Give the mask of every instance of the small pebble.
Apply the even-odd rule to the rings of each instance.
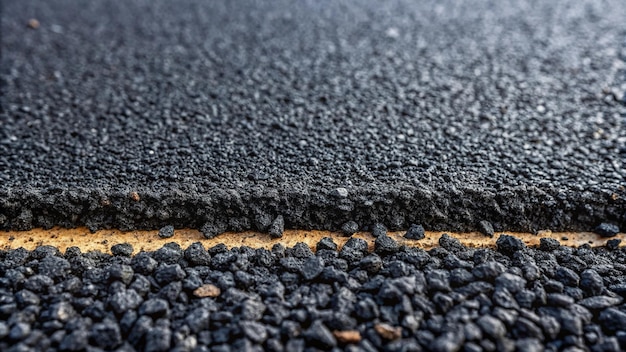
[[[616,236],[619,232],[620,230],[618,226],[613,224],[607,223],[601,223],[601,224],[597,226],[594,230],[594,232],[603,237],[612,237]]]
[[[194,296],[199,297],[209,297],[213,298],[217,297],[221,294],[221,290],[217,286],[210,284],[204,284],[193,291]]]
[[[174,236],[174,227],[170,225],[163,227],[159,230],[158,235],[161,238],[170,238]]]
[[[36,19],[32,18],[30,19],[29,19],[27,24],[29,28],[34,29],[38,29],[40,26],[40,22]]]
[[[353,221],[349,221],[345,223],[344,223],[341,228],[341,232],[346,236],[351,236],[359,230],[359,227],[357,223]]]
[[[361,335],[359,331],[357,330],[345,330],[343,331],[334,331],[333,334],[337,340],[339,342],[345,344],[356,344],[361,341]]]
[[[413,240],[420,240],[425,238],[425,231],[423,226],[421,225],[416,224],[412,224],[407,231],[404,236],[405,238]]]

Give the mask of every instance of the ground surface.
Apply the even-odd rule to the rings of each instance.
[[[56,225],[124,228],[199,227],[206,223],[220,230],[264,229],[267,219],[283,214],[287,228],[337,229],[346,221],[355,220],[362,229],[377,221],[397,230],[418,222],[433,230],[467,230],[488,219],[497,230],[590,229],[603,220],[625,225],[624,165],[626,134],[624,127],[624,28],[625,8],[621,1],[385,1],[346,2],[330,1],[115,1],[83,2],[55,1],[4,1],[2,24],[2,108],[0,118],[0,227],[16,229]]]
[[[376,237],[370,233],[356,233],[349,237],[339,233],[324,231],[286,230],[282,238],[272,238],[269,234],[255,232],[225,233],[210,239],[205,238],[200,231],[192,229],[177,229],[171,237],[160,237],[155,230],[136,230],[125,232],[111,229],[92,232],[85,228],[77,228],[71,229],[55,228],[53,229],[34,229],[26,231],[9,231],[0,233],[0,250],[6,250],[22,248],[32,250],[43,245],[55,246],[62,254],[70,247],[78,247],[82,252],[97,251],[110,254],[113,247],[118,244],[125,243],[134,247],[134,254],[144,251],[156,251],[167,243],[176,243],[184,249],[194,243],[199,242],[207,248],[222,244],[229,249],[243,246],[258,249],[270,249],[277,243],[289,248],[299,243],[308,245],[311,249],[315,249],[318,242],[325,237],[331,238],[337,245],[339,249],[353,237],[366,241],[369,251],[374,249]],[[498,233],[491,237],[478,232],[470,233],[438,232],[426,231],[423,238],[407,238],[404,231],[385,233],[400,245],[428,250],[438,247],[440,239],[443,235],[450,236],[469,248],[495,248],[497,241],[502,234]],[[603,237],[595,233],[542,231],[538,234],[506,232],[519,239],[527,246],[535,247],[539,245],[542,238],[550,238],[559,241],[562,245],[575,247],[586,245],[593,247],[602,247],[612,240],[625,238],[626,234],[618,234],[610,238]]]

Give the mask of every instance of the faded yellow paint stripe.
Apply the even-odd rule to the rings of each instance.
[[[137,231],[101,230],[94,233],[85,228],[67,229],[60,228],[46,229],[35,229],[27,231],[16,231],[0,233],[0,249],[14,249],[22,247],[31,250],[41,245],[49,245],[57,247],[63,253],[68,247],[76,246],[84,252],[96,250],[108,253],[113,245],[121,243],[128,243],[132,245],[135,253],[142,251],[153,251],[170,242],[175,242],[184,248],[195,242],[201,242],[207,249],[223,242],[228,248],[244,246],[270,249],[274,245],[280,243],[287,247],[291,247],[302,241],[314,249],[318,241],[325,237],[331,237],[340,247],[349,239],[338,233],[322,231],[286,230],[283,237],[279,239],[272,239],[269,235],[255,232],[225,233],[213,239],[205,239],[199,231],[191,229],[178,229],[172,238],[160,238],[156,230],[147,231],[145,230]],[[436,247],[442,234],[447,233],[469,247],[493,248],[499,235],[490,238],[475,232],[466,233],[440,232],[427,231],[423,240],[410,240],[403,238],[404,232],[390,232],[388,235],[403,245],[427,249]],[[594,247],[606,245],[607,239],[593,233],[583,232],[557,232],[543,231],[536,235],[528,233],[504,232],[522,239],[529,246],[538,246],[541,237],[548,237],[556,239],[564,245],[577,247],[586,243]],[[365,239],[373,250],[375,238],[370,233],[358,233],[354,237]],[[622,233],[613,238],[625,238]]]

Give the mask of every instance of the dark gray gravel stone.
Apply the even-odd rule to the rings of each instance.
[[[620,231],[618,226],[614,224],[606,223],[601,223],[601,224],[597,226],[593,231],[603,237],[612,237],[616,236],[619,232]]]
[[[202,225],[200,229],[200,231],[206,239],[211,239],[225,232],[227,228],[225,224],[224,223],[220,221],[221,222],[207,222]]]
[[[131,262],[131,266],[133,270],[139,273],[146,275],[151,274],[157,266],[158,262],[146,253],[140,253],[132,258]]]
[[[349,221],[345,223],[344,223],[341,228],[341,232],[346,236],[351,236],[355,233],[359,231],[359,227],[357,223],[354,221]]]
[[[556,269],[555,278],[562,283],[567,286],[571,286],[575,287],[578,286],[580,279],[579,275],[571,269],[566,267],[560,266]]]
[[[337,244],[335,244],[332,238],[328,237],[324,237],[318,242],[316,246],[316,250],[333,250],[333,251],[337,249]]]
[[[55,256],[47,256],[42,259],[38,267],[38,273],[45,276],[49,277],[53,279],[63,279],[70,270],[71,266],[69,262],[66,259]]]
[[[611,239],[607,241],[606,246],[609,249],[613,250],[618,248],[622,241],[621,239]]]
[[[111,253],[114,255],[119,256],[130,257],[134,251],[133,246],[127,243],[120,243],[122,244],[117,244],[112,246],[111,249]]]
[[[595,296],[601,294],[604,287],[604,281],[598,272],[592,269],[587,269],[580,274],[580,287],[586,292],[591,295]]]
[[[133,278],[134,272],[131,266],[122,264],[114,264],[108,268],[108,272],[110,282],[111,281],[118,280],[122,282],[126,285],[130,283]]]
[[[300,271],[303,277],[307,280],[312,280],[321,274],[324,268],[324,263],[323,259],[318,257],[313,256],[305,260]]]
[[[420,240],[424,238],[425,238],[425,231],[423,226],[421,225],[416,224],[412,224],[407,231],[404,236],[405,238],[413,240]]]
[[[497,262],[493,261],[489,261],[478,265],[473,269],[472,273],[476,278],[487,281],[491,281],[493,280],[505,271],[505,267],[501,264]]]
[[[523,290],[526,286],[527,282],[524,278],[520,277],[520,276],[509,273],[504,273],[496,278],[495,283],[496,288],[501,287],[506,289],[510,292],[514,294],[518,292]]]
[[[279,238],[283,236],[284,228],[285,224],[284,223],[284,219],[282,215],[278,215],[271,224],[268,231],[271,237],[274,238]]]
[[[398,252],[400,249],[400,245],[395,240],[388,236],[383,235],[375,239],[375,253],[383,255],[392,254]]]
[[[615,308],[608,308],[600,313],[599,317],[599,321],[602,326],[609,331],[613,331],[620,330],[626,323],[626,313],[622,311]]]
[[[157,298],[152,298],[147,300],[140,306],[139,311],[139,315],[146,315],[154,317],[158,317],[166,315],[169,311],[169,305],[167,301],[163,299]]]
[[[202,266],[206,266],[210,265],[211,260],[211,256],[208,252],[200,242],[195,242],[188,247],[184,252],[185,259],[194,265]]]
[[[15,294],[15,300],[19,305],[21,307],[25,307],[31,305],[39,305],[40,301],[40,298],[34,292],[27,290],[21,290]]]
[[[174,242],[171,242],[166,244],[152,254],[152,257],[158,261],[165,262],[169,264],[175,264],[183,257],[184,253],[182,249],[179,244]]]
[[[521,240],[513,236],[502,234],[496,242],[497,249],[502,253],[510,256],[519,251],[520,251],[526,247]]]
[[[332,190],[330,194],[335,197],[340,198],[347,198],[349,194],[348,190],[346,188],[340,187]]]
[[[501,321],[494,317],[486,315],[479,318],[476,322],[481,329],[485,335],[489,336],[495,339],[498,339],[502,337],[506,334],[507,330],[505,326]]]
[[[490,221],[483,220],[479,222],[478,226],[478,230],[484,235],[489,237],[493,237],[494,235],[494,230],[493,226]]]
[[[267,308],[265,304],[259,301],[251,299],[248,299],[242,303],[241,315],[242,319],[246,320],[255,321],[261,320],[266,309]]]
[[[344,245],[342,248],[342,252],[344,250],[350,250],[357,251],[363,253],[367,252],[368,250],[368,245],[366,241],[362,239],[358,238],[350,238]]]
[[[157,326],[156,328],[150,329],[147,333],[145,337],[146,340],[145,349],[146,352],[163,352],[167,351],[171,349],[171,341],[172,333],[170,329],[166,327]]]
[[[260,212],[260,213],[255,215],[254,219],[254,223],[258,231],[263,231],[263,232],[267,231],[272,223],[273,219],[271,215],[264,212]]]
[[[592,297],[589,297],[581,300],[576,303],[580,305],[591,310],[600,310],[608,308],[619,304],[624,300],[620,297],[600,296],[596,296]]]
[[[373,225],[372,226],[370,230],[372,235],[373,236],[377,238],[381,236],[386,236],[387,234],[387,228],[383,225],[385,224],[377,223]]]
[[[548,294],[547,295],[547,303],[552,306],[568,307],[572,305],[575,301],[574,298],[571,297],[565,294],[557,293],[550,293]]]
[[[174,264],[172,265],[166,265],[156,270],[154,277],[159,284],[165,284],[176,281],[179,281],[186,277],[186,274],[179,264]]]
[[[337,341],[331,332],[324,324],[321,320],[315,320],[311,325],[304,333],[307,342],[314,346],[326,349],[334,348],[337,344]]]
[[[266,327],[262,324],[257,322],[245,321],[241,321],[240,326],[245,336],[253,342],[258,344],[262,343],[266,340],[268,335]]]
[[[443,234],[439,239],[439,245],[443,248],[451,252],[456,253],[460,251],[464,250],[464,246],[461,244],[459,240],[453,237],[452,237],[448,234]]]
[[[556,250],[560,247],[560,243],[558,240],[551,238],[541,238],[540,240],[540,244],[539,248],[544,251],[551,252]]]
[[[370,254],[361,259],[359,263],[359,267],[364,270],[370,274],[374,274],[379,272],[382,267],[382,261],[380,257],[376,254]]]
[[[450,274],[444,270],[433,270],[425,273],[425,277],[427,282],[428,289],[434,291],[442,291],[446,292],[451,290],[450,285],[449,278]]]
[[[209,325],[210,317],[210,312],[208,308],[203,307],[199,307],[194,309],[187,317],[186,315],[185,321],[189,327],[192,333],[198,334]]]
[[[72,305],[68,302],[63,301],[63,302],[54,303],[46,310],[41,314],[41,318],[45,320],[54,320],[62,322],[65,322],[69,320],[74,317],[76,313]]]
[[[113,349],[119,346],[122,342],[122,338],[120,330],[118,324],[111,320],[107,319],[99,323],[94,324],[90,332],[90,339],[94,344],[97,348],[98,347],[105,349]]]
[[[64,337],[60,345],[59,344],[59,349],[63,351],[80,351],[86,349],[88,346],[89,332],[82,328],[70,332],[66,335]]]
[[[170,225],[168,225],[161,228],[160,229],[158,233],[158,236],[161,238],[170,238],[174,236],[174,226]]]
[[[544,351],[544,347],[538,339],[534,338],[526,338],[515,341],[515,350],[521,352],[540,352]]]
[[[11,327],[9,331],[8,337],[13,340],[20,340],[26,338],[31,332],[31,327],[29,324],[22,322],[18,322]]]
[[[130,290],[126,290],[113,294],[108,300],[110,306],[117,314],[122,314],[130,310],[135,310],[143,301],[143,299],[135,290],[131,289]]]

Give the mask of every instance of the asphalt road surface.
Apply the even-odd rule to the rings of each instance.
[[[164,226],[207,228],[207,233],[251,229],[265,230],[280,214],[287,228],[339,229],[346,221],[355,221],[362,230],[379,221],[391,229],[406,229],[413,222],[434,230],[470,230],[486,219],[498,230],[588,230],[605,221],[624,226],[626,222],[625,160],[625,8],[622,1],[362,1],[110,1],[51,1],[4,1],[2,24],[2,107],[0,121],[0,227],[15,229],[38,227],[87,225],[91,228],[157,228]]]

